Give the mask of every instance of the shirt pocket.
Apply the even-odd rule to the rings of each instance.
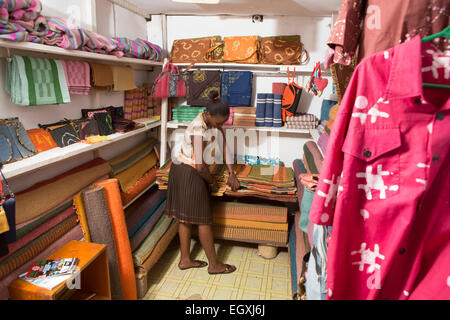
[[[356,189],[362,191],[367,200],[386,199],[398,195],[400,191],[400,149],[402,145],[401,134],[399,128],[363,128],[361,129],[350,130],[344,143],[342,149],[344,156],[343,179],[348,181],[349,186],[352,190]]]

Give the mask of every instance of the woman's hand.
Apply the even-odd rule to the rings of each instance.
[[[234,172],[232,172],[229,176],[227,183],[232,189],[234,191],[238,190],[240,188],[240,184]]]
[[[210,190],[211,193],[214,194],[218,192],[219,190],[219,188],[216,181],[214,179],[213,183],[209,184]]]

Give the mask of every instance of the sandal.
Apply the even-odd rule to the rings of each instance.
[[[199,264],[197,265],[193,265],[185,268],[181,268],[178,264],[178,266],[180,270],[186,270],[194,268],[202,268],[207,266],[209,264],[204,261],[198,260],[192,260],[197,263]]]
[[[232,273],[238,269],[234,266],[227,264],[225,264],[225,270],[224,270],[220,272],[209,272],[209,271],[207,272],[211,275],[222,274],[228,274]]]

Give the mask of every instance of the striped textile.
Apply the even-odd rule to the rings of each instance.
[[[274,94],[273,117],[273,127],[281,127],[283,126],[282,117],[282,95],[276,94]]]
[[[287,208],[283,207],[270,206],[266,205],[256,205],[243,203],[231,202],[224,202],[214,201],[212,204],[213,217],[218,218],[229,219],[233,219],[253,221],[257,221],[279,223],[286,223],[288,214]]]
[[[263,127],[265,126],[266,108],[266,104],[267,94],[259,93],[257,95],[257,100],[256,119],[256,126],[259,127]]]
[[[41,252],[47,247],[61,237],[70,230],[77,225],[77,216],[74,212],[70,217],[61,223],[57,225],[28,244],[5,259],[0,262],[0,280],[2,279],[19,267],[32,259]]]
[[[160,47],[145,40],[138,38],[136,40],[132,40],[128,38],[121,37],[117,37],[113,39],[117,41],[118,49],[123,52],[125,56],[135,58],[147,59],[155,61],[159,61],[161,57],[161,51]]]
[[[252,221],[233,219],[213,217],[213,224],[216,225],[222,226],[235,227],[251,229],[266,230],[279,231],[283,231],[288,232],[288,223],[276,223],[256,221]]]
[[[133,260],[135,265],[142,265],[152,252],[154,248],[164,234],[169,228],[174,219],[163,215],[159,220],[152,231],[146,238],[143,242],[133,253]]]
[[[128,192],[121,192],[122,204],[126,205],[136,198],[136,197],[148,187],[156,181],[156,174],[158,169],[155,167],[146,173],[132,186],[126,191]]]
[[[286,122],[285,127],[288,129],[314,129],[317,127],[318,123],[319,122],[313,123],[296,123]]]
[[[267,127],[271,127],[273,126],[274,110],[274,95],[272,94],[266,94],[265,111],[265,126]]]
[[[84,29],[79,29],[81,33],[84,40],[83,46],[81,49],[85,51],[97,53],[108,54],[112,54],[120,57],[125,55],[124,54],[118,46],[118,42],[111,38],[106,37],[95,32]]]
[[[133,90],[129,90],[125,92],[124,117],[126,119],[130,120],[134,120],[148,117],[147,113],[148,103],[148,97],[149,91],[147,87],[140,87]]]
[[[28,271],[34,261],[43,260],[52,254],[57,250],[62,247],[69,242],[73,240],[79,241],[83,238],[82,231],[80,225],[76,225],[76,226],[63,235],[63,236],[48,246],[41,252],[26,263],[23,264],[0,281],[0,300],[7,300],[9,296],[8,290],[8,286],[14,281],[22,274]]]
[[[276,194],[264,193],[256,191],[244,189],[241,189],[235,192],[228,190],[223,195],[235,198],[242,198],[249,197],[262,199],[267,200],[271,200],[280,202],[295,203],[297,202],[297,197],[296,195]]]
[[[6,23],[0,22],[0,39],[5,39],[10,41],[19,42],[27,42],[42,43],[43,41],[42,39],[31,34],[23,27],[20,24],[11,22]]]
[[[155,151],[151,151],[150,153],[138,161],[127,169],[114,176],[114,177],[118,179],[123,192],[127,192],[142,176],[156,165],[158,161]]]
[[[292,168],[277,166],[264,165],[258,166],[250,166],[238,164],[235,167],[236,175],[239,181],[246,183],[253,184],[264,184],[272,186],[283,187],[293,187],[295,186]]]
[[[154,147],[158,142],[156,139],[149,139],[143,143],[109,161],[112,170],[112,174],[116,175],[128,169],[134,165],[139,161],[152,152]]]
[[[322,153],[322,155],[325,155],[326,153],[327,148],[329,139],[329,135],[326,133],[322,133],[319,138],[317,143]]]
[[[269,230],[265,230],[253,228],[251,229],[247,228],[235,227],[220,225],[213,225],[214,237],[218,239],[232,240],[237,241],[260,243],[265,244],[279,245],[286,246],[288,238],[288,231]]]
[[[309,141],[304,144],[303,149],[304,153],[303,160],[308,173],[313,174],[320,174],[321,169],[323,161],[324,160],[322,154],[319,149],[319,148],[316,143],[312,141]]]
[[[34,20],[39,15],[42,10],[42,6],[40,0],[0,0],[0,21],[8,21],[10,18],[14,20],[20,20],[27,21]]]
[[[84,188],[93,182],[109,173],[111,169],[108,163],[100,157],[80,166],[74,168],[56,177],[39,183],[30,188],[15,194],[16,200],[16,224],[20,224],[31,220],[50,210],[52,210],[74,196]],[[47,201],[41,201],[44,197]]]
[[[7,63],[7,80],[6,91],[10,94],[12,102],[18,105],[26,106],[47,105],[70,103],[71,101],[63,66],[60,61],[51,59],[25,57],[12,55],[12,63]]]
[[[286,117],[286,121],[289,122],[294,122],[307,123],[311,122],[314,123],[318,120],[315,115],[311,114],[302,114],[304,115],[288,116]]]
[[[130,239],[134,238],[141,230],[159,208],[163,205],[166,200],[166,195],[159,191],[155,192],[141,203],[137,208],[133,208],[133,212],[127,216],[126,220],[128,235]]]
[[[263,193],[273,194],[290,195],[295,195],[297,190],[296,187],[288,188],[272,186],[263,185],[255,184],[249,184],[242,182],[240,183],[242,188],[243,187],[249,190],[257,191]]]
[[[44,43],[48,45],[52,45],[67,49],[78,50],[84,45],[83,41],[83,37],[79,29],[73,29],[68,26],[67,22],[60,18],[54,17],[47,17],[47,21],[49,28],[50,32],[43,38]]]

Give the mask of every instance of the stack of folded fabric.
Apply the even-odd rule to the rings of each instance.
[[[260,205],[232,202],[213,201],[212,205],[213,219],[213,228],[215,237],[223,239],[259,243],[277,245],[286,245],[288,238],[288,210],[284,207],[280,207],[264,205]]]
[[[51,179],[39,183],[25,190],[15,194],[15,224],[11,225],[17,238],[7,246],[10,253],[0,258],[0,299],[8,299],[8,285],[29,269],[33,261],[44,259],[71,240],[81,240],[83,236],[83,231],[73,205],[72,197],[91,184],[100,179],[107,178],[111,168],[105,160],[98,158],[68,171]]]
[[[149,91],[147,87],[139,87],[138,89],[130,90],[125,92],[125,100],[124,109],[125,119],[134,120],[143,118],[147,118],[148,98]]]
[[[288,116],[286,118],[286,128],[299,129],[315,129],[319,125],[319,121],[316,117],[315,115],[309,114],[302,114],[304,115]]]
[[[137,38],[135,41],[127,38],[121,37],[115,39],[118,43],[118,47],[124,54],[127,57],[146,59],[157,61],[161,61],[161,47],[157,45],[140,38]]]
[[[67,82],[62,63],[58,60],[39,58],[25,57],[13,55],[12,62],[7,64],[7,72],[6,91],[10,94],[12,103],[24,106],[49,105],[71,103]]]
[[[277,94],[265,93],[258,93],[257,96],[256,122],[256,127],[283,127],[282,118],[282,95]]]
[[[149,140],[141,144],[127,152],[109,161],[112,171],[111,176],[118,179],[120,185],[122,202],[126,205],[130,202],[145,189],[155,182],[158,163],[158,158],[154,148],[160,142],[155,139],[149,139]]]
[[[70,94],[87,95],[89,94],[91,87],[90,68],[88,62],[65,60],[61,60],[64,70],[68,88]]]
[[[227,188],[227,180],[228,178],[226,166],[223,164],[213,164],[209,166],[209,170],[211,174],[215,177],[217,184],[219,190],[215,193],[210,194],[216,196],[223,196]],[[170,158],[161,168],[157,170],[156,176],[156,180],[160,190],[167,190],[170,171],[170,169],[173,163]]]
[[[236,126],[251,127],[255,127],[256,123],[256,108],[254,107],[236,106],[238,107],[233,107],[233,125]]]
[[[196,107],[184,105],[181,105],[176,108],[172,110],[172,119],[175,121],[182,123],[187,123],[191,122],[201,113],[205,110],[206,110],[206,107]]]

